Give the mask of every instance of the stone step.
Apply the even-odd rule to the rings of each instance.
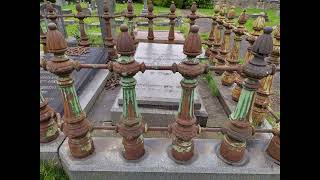
[[[144,180],[173,180],[213,180],[211,179],[219,180],[280,180],[280,166],[274,163],[269,159],[265,152],[268,141],[253,141],[249,142],[247,147],[249,160],[245,165],[238,167],[232,166],[225,163],[216,156],[216,146],[217,148],[221,140],[209,139],[195,139],[195,154],[191,161],[185,164],[177,164],[172,158],[168,151],[172,141],[171,139],[157,138],[145,138],[144,141],[146,153],[140,160],[134,161],[128,161],[123,158],[122,153],[122,138],[112,137],[94,137],[95,152],[91,155],[83,159],[76,159],[70,156],[67,140],[64,142],[59,151],[59,153],[64,169],[72,180],[103,180],[107,179],[118,180],[131,180],[135,179]]]
[[[139,107],[139,111],[141,114],[143,118],[144,122],[148,124],[148,126],[158,126],[165,127],[174,122],[175,121],[178,110],[174,110],[157,108],[152,107],[154,108]],[[121,116],[122,112],[122,106],[119,106],[119,102],[118,101],[120,97],[121,93],[119,93],[111,109],[111,114],[112,124],[115,125],[119,120]],[[204,105],[200,99],[201,108],[199,110],[195,110],[195,115],[197,119],[197,123],[204,127],[206,126],[208,117],[208,113],[207,113]]]

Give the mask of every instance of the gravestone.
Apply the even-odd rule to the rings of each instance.
[[[66,37],[67,37],[66,29],[65,28],[64,21],[62,17],[58,17],[57,20],[57,26],[59,31]],[[52,4],[53,8],[55,9],[55,13],[58,15],[63,15],[61,6],[54,4]],[[40,7],[40,13],[45,16],[47,16],[48,12],[46,8],[46,4],[42,4]],[[45,20],[47,24],[51,21],[49,19],[45,19]]]
[[[47,71],[41,70],[40,71],[40,86],[43,93],[44,97],[48,99],[49,105],[62,115],[63,111],[63,107],[61,93],[59,88],[56,82],[57,76]],[[90,48],[90,52],[86,54],[79,56],[70,56],[69,58],[73,60],[78,60],[82,63],[96,63],[98,64],[105,63],[105,52],[104,48]],[[74,71],[71,76],[74,78],[75,82],[75,87],[78,95],[80,95],[82,90],[83,90],[86,85],[94,76],[97,70],[93,69],[85,69],[78,71]],[[46,54],[44,58],[49,61],[51,59],[52,55],[53,54]]]
[[[140,72],[136,74],[135,79],[137,80],[136,91],[136,95],[139,109],[145,122],[152,126],[166,126],[175,120],[175,115],[178,110],[181,93],[181,87],[180,82],[183,77],[178,73],[174,73],[167,70],[164,71],[148,70],[143,73]],[[144,43],[140,42],[135,53],[135,60],[140,63],[143,62],[147,65],[171,65],[173,62],[178,64],[181,60],[187,56],[183,54],[183,45],[171,44]],[[195,90],[195,97],[194,102],[195,114],[197,118],[197,122],[205,127],[208,116],[203,104],[197,88]],[[122,112],[122,106],[123,102],[122,91],[120,91],[111,110],[111,118],[114,125],[119,118]]]
[[[93,11],[89,8],[82,8],[82,11],[85,15],[90,16],[91,16],[92,12]]]
[[[56,0],[55,4],[61,6],[62,6],[66,4],[66,1],[64,0]]]
[[[97,5],[96,4],[96,0],[91,0],[90,5],[90,6],[92,10],[96,10]]]
[[[103,18],[99,17],[101,32],[103,40],[104,43],[105,41],[106,35],[106,31],[105,20]],[[104,0],[96,0],[98,11],[98,15],[101,16],[104,14],[103,7],[104,4]],[[108,1],[109,9],[109,13],[110,15],[114,15],[116,3],[115,0],[110,0]],[[111,30],[113,39],[115,39],[116,36],[115,23],[114,19],[110,19],[111,26]]]
[[[148,11],[147,8],[147,0],[143,0],[144,6],[141,12],[141,15],[146,15]]]

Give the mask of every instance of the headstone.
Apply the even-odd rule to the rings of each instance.
[[[78,42],[76,38],[74,37],[69,37],[66,39],[68,47],[74,47],[78,46]]]
[[[148,11],[147,8],[147,0],[143,0],[144,4],[144,6],[142,10],[141,15],[146,15]]]
[[[72,10],[70,9],[63,9],[62,12],[64,15],[72,14]]]
[[[57,24],[58,30],[62,33],[63,33],[64,36],[67,37],[67,35],[65,27],[63,18],[59,17],[57,19]],[[53,8],[54,8],[57,15],[63,15],[61,6],[54,4],[52,4]],[[45,16],[47,16],[48,12],[46,8],[46,4],[42,4],[40,7],[40,13],[44,15]],[[46,19],[46,22],[47,24],[51,21],[48,19]]]
[[[64,3],[63,0],[56,0],[55,4],[60,6],[64,5],[65,1]]]
[[[63,113],[63,103],[61,95],[60,90],[56,82],[57,76],[47,71],[41,70],[40,71],[40,86],[43,93],[44,97],[48,99],[49,105],[62,115]],[[95,64],[96,63],[98,64],[105,63],[105,52],[104,48],[90,48],[90,53],[79,56],[70,56],[70,59],[77,60],[78,60],[82,63],[91,63]],[[84,69],[80,71],[74,71],[71,76],[74,78],[75,82],[75,87],[78,94],[79,96],[86,85],[92,79],[96,72],[96,70],[92,69]],[[47,54],[46,55],[45,59],[49,61],[52,56],[53,55]]]
[[[148,70],[143,73],[139,72],[135,77],[137,81],[136,90],[136,94],[138,106],[145,109],[140,109],[140,111],[149,125],[159,126],[168,125],[168,121],[174,121],[174,113],[177,112],[179,105],[181,93],[181,87],[180,82],[183,77],[178,73],[175,74],[168,70],[164,71]],[[185,56],[183,53],[183,45],[171,44],[144,43],[140,42],[137,48],[135,56],[135,60],[139,62],[143,62],[147,65],[170,65],[173,63],[180,63]],[[194,100],[195,114],[198,119],[201,118],[206,120],[207,114],[202,103],[201,97],[196,87]],[[119,112],[119,107],[121,114],[123,99],[121,90],[111,110],[112,120],[118,120]],[[153,118],[149,117],[145,118],[143,112],[148,110],[153,109],[155,113]],[[166,116],[167,118],[160,117],[157,113],[165,112],[170,110],[172,114]],[[159,122],[158,119],[163,119],[163,122]],[[151,119],[157,119],[157,123]]]
[[[96,10],[97,5],[96,4],[96,0],[91,0],[90,5],[92,6],[90,6],[92,10]]]
[[[106,30],[105,21],[104,19],[100,17],[99,19],[100,23],[101,32],[102,34],[103,42],[105,42],[106,34]],[[103,8],[104,2],[104,0],[96,0],[98,11],[98,15],[101,16],[104,14]],[[109,9],[109,13],[110,15],[114,15],[116,4],[115,0],[110,0],[108,1]],[[110,20],[111,24],[111,29],[113,38],[115,39],[116,35],[116,28],[114,19],[112,19]]]
[[[82,11],[85,15],[90,16],[91,16],[92,12],[93,11],[89,8],[83,8]]]

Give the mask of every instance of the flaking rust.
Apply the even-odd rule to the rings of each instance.
[[[123,92],[123,111],[119,122],[117,125],[117,130],[123,138],[123,142],[124,150],[123,154],[125,159],[130,160],[136,160],[142,157],[145,153],[143,137],[143,133],[145,132],[145,126],[142,120],[141,114],[139,112],[137,103],[136,98],[136,94],[135,89],[136,81],[133,76],[140,71],[144,66],[135,61],[133,57],[135,50],[134,43],[134,39],[129,35],[127,26],[123,24],[120,27],[121,32],[118,37],[117,42],[117,51],[120,55],[116,62],[113,63],[112,68],[114,72],[118,74],[121,78],[121,84]]]
[[[75,70],[75,62],[69,59],[65,56],[65,52],[67,49],[67,44],[62,34],[57,30],[57,26],[53,23],[49,23],[48,26],[49,30],[47,33],[47,37],[46,42],[49,53],[53,53],[53,57],[52,60],[45,63],[45,69],[54,74],[58,76],[57,84],[59,85],[63,98],[64,113],[63,120],[63,129],[64,133],[68,138],[68,142],[70,151],[72,156],[78,158],[83,158],[88,156],[93,153],[94,149],[94,145],[90,133],[90,124],[86,117],[86,115],[83,111],[80,105],[78,97],[76,93],[74,85],[74,80],[70,77],[71,73]]]

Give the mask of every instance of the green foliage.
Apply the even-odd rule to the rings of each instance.
[[[273,128],[276,124],[276,120],[274,119],[275,118],[270,115],[269,115],[265,117],[267,118],[266,119],[271,125]],[[280,116],[280,112],[276,112],[276,114],[279,118]]]
[[[203,8],[211,7],[211,0],[173,0],[177,8],[183,9],[190,8],[193,2],[196,2],[197,6]],[[166,7],[170,7],[172,0],[154,0],[154,5]]]
[[[57,166],[57,164],[55,162],[51,161],[48,162],[40,161],[40,180],[69,180],[69,178],[62,168]]]
[[[216,80],[213,78],[211,73],[207,73],[207,74],[202,75],[204,79],[205,79],[208,84],[208,86],[211,92],[212,96],[217,96],[218,94],[218,90]]]

